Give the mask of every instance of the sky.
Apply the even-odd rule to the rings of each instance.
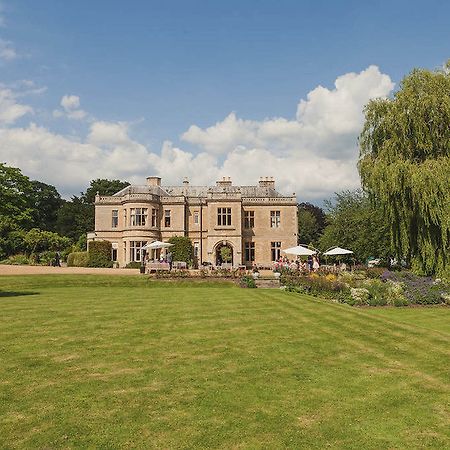
[[[404,76],[416,67],[438,69],[450,56],[450,1],[357,1],[245,0],[210,1],[78,0],[73,2],[54,0],[0,0],[0,162],[19,168],[31,178],[54,185],[66,199],[85,190],[93,178],[115,178],[143,185],[146,176],[159,175],[164,185],[179,184],[187,176],[193,185],[213,184],[223,176],[231,176],[235,184],[255,184],[261,176],[274,176],[279,191],[318,204],[342,190],[359,188],[357,139],[364,122],[363,106],[371,99],[392,96]]]

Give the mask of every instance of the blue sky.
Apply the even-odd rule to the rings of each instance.
[[[233,162],[246,157],[256,167],[267,151],[281,164],[274,175],[285,189],[305,192],[304,199],[317,200],[337,190],[356,186],[355,172],[348,172],[349,183],[336,179],[336,186],[310,189],[292,177],[283,181],[281,158],[292,158],[283,162],[292,167],[294,155],[298,155],[299,173],[308,157],[323,150],[305,148],[320,138],[308,138],[302,148],[277,147],[276,137],[261,138],[261,125],[272,119],[310,123],[311,117],[298,116],[298,104],[320,85],[333,92],[335,80],[348,73],[360,74],[371,66],[377,67],[366,91],[374,87],[377,96],[390,95],[393,89],[385,83],[378,91],[383,74],[395,84],[414,67],[437,68],[450,57],[450,2],[442,1],[335,1],[117,1],[0,0],[2,23],[0,37],[4,49],[10,50],[2,60],[0,44],[0,84],[13,93],[14,102],[29,109],[3,125],[8,131],[8,139],[0,142],[0,159],[23,168],[25,173],[56,185],[66,195],[79,192],[87,181],[85,176],[59,178],[51,174],[70,164],[69,148],[75,141],[92,148],[82,149],[73,170],[82,172],[93,163],[102,166],[101,155],[93,159],[92,154],[103,152],[110,160],[92,174],[137,180],[154,171],[173,184],[182,174],[183,166],[190,165],[184,172],[196,181],[196,175],[214,165],[210,177],[198,176],[198,182],[209,182],[228,169],[238,181],[252,182],[229,161],[229,155],[237,149]],[[44,137],[32,137],[31,123],[68,147],[65,156],[57,156],[45,146],[40,150],[40,158],[49,159],[50,174],[37,164],[38,158],[31,148],[25,148],[18,130],[25,130],[36,151]],[[332,155],[325,148],[322,155],[327,159],[353,165],[357,156],[338,149]],[[350,132],[337,132],[346,144],[352,147],[357,136],[356,123]],[[142,170],[125,162],[134,154],[142,158]],[[64,96],[76,96],[78,100],[69,101],[67,111],[59,104]],[[355,91],[350,89],[336,100],[343,102]],[[317,170],[334,170],[319,161]],[[68,110],[79,110],[84,112],[69,118]],[[104,137],[106,124],[114,136]],[[333,136],[327,136],[321,146],[333,141]],[[319,116],[318,103],[310,105]],[[233,111],[228,126],[221,126]],[[171,166],[178,167],[173,175],[168,173]],[[315,121],[319,135],[322,121]],[[248,131],[259,137],[248,139]],[[28,80],[25,88],[19,80]],[[192,125],[197,128],[185,135]],[[287,138],[282,132],[279,141]],[[85,157],[85,166],[79,162]]]

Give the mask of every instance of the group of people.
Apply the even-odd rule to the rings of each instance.
[[[298,257],[294,260],[289,260],[289,258],[285,256],[281,257],[275,264],[275,268],[288,268],[292,270],[315,272],[320,268],[320,262],[318,256],[314,255],[312,256],[308,256],[307,260],[303,261]]]
[[[156,262],[162,263],[166,263],[169,265],[169,269],[172,270],[173,261],[173,257],[171,252],[167,252],[165,255],[161,253],[160,257],[156,260],[152,260],[150,257],[150,253],[146,252],[143,259],[143,263],[144,267],[149,263]]]

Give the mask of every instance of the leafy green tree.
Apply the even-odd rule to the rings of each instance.
[[[353,251],[356,259],[364,263],[369,256],[387,258],[391,253],[390,225],[385,222],[382,211],[372,205],[367,195],[361,190],[337,193],[334,202],[327,200],[325,204],[328,210],[328,216],[329,223],[320,239],[320,246],[324,251],[333,246],[343,247]]]
[[[69,238],[60,236],[56,233],[35,228],[33,228],[26,233],[23,239],[25,249],[28,255],[37,254],[43,252],[52,250],[55,251],[61,251],[70,246],[71,242]]]
[[[325,227],[326,217],[324,212],[321,208],[309,203],[305,202],[298,205],[298,243],[317,245],[320,237]]]
[[[0,216],[0,260],[4,259],[9,256],[25,251],[23,240],[26,232],[20,228],[18,224],[13,220],[9,217],[5,216]]]
[[[32,192],[32,185],[28,177],[22,174],[19,168],[9,167],[0,162],[0,218],[8,218],[23,228],[29,228],[33,226],[33,216],[34,210],[30,200]]]
[[[192,264],[194,257],[194,251],[193,246],[191,241],[188,237],[184,236],[173,236],[167,241],[173,245],[169,250],[172,254],[172,261],[183,261],[189,264]]]
[[[64,201],[58,212],[56,227],[59,234],[70,237],[73,241],[77,241],[88,232],[94,230],[95,224],[95,205],[94,207],[95,197],[97,192],[101,195],[112,195],[130,184],[119,180],[97,179],[91,181],[85,193],[81,192],[80,196],[73,196],[70,201]]]
[[[220,250],[220,255],[224,263],[230,263],[232,259],[232,252],[230,248],[226,246],[222,246]]]
[[[81,197],[73,196],[70,201],[64,201],[58,212],[56,227],[58,233],[69,238],[75,242],[84,234],[94,229],[94,217],[93,206],[84,202]]]
[[[55,231],[57,222],[58,212],[63,203],[60,195],[54,186],[38,181],[31,181],[31,185],[32,191],[31,190],[30,200],[33,210],[33,225],[38,228],[50,231]]]
[[[396,255],[410,259],[417,270],[428,274],[448,272],[450,249],[450,126],[450,60],[445,69],[433,71],[416,69],[403,79],[399,89],[392,99],[379,99],[370,101],[365,109],[365,124],[360,137],[360,153],[359,170],[363,187],[370,194],[371,198],[386,214],[386,221],[390,224]]]
[[[86,191],[81,197],[84,202],[89,204],[93,204],[95,200],[95,196],[97,192],[101,195],[109,196],[113,195],[121,190],[126,187],[130,185],[130,183],[125,181],[116,180],[100,179],[96,179],[91,181],[89,186]]]

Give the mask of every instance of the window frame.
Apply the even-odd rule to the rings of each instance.
[[[250,229],[254,228],[255,218],[255,212],[254,210],[250,210],[248,211],[244,211],[244,228],[246,229]]]
[[[232,226],[232,208],[230,207],[218,207],[217,210],[217,225],[223,227]]]
[[[279,210],[272,210],[274,211],[270,211],[270,227],[273,228],[280,228],[281,224],[281,211]]]
[[[157,227],[158,225],[158,209],[156,208],[152,208],[151,215],[151,227]]]
[[[118,228],[119,222],[119,210],[117,209],[113,209],[111,212],[111,228]]]
[[[130,208],[130,226],[146,226],[147,220],[148,208],[145,208],[139,207],[137,208]]]
[[[171,210],[164,210],[164,224],[165,228],[170,228],[171,226]]]
[[[255,261],[255,242],[250,241],[246,241],[244,244],[244,253],[245,261],[249,263],[251,263]]]
[[[271,242],[271,252],[272,262],[275,262],[279,260],[281,256],[281,242],[279,241],[273,241],[275,242]]]

